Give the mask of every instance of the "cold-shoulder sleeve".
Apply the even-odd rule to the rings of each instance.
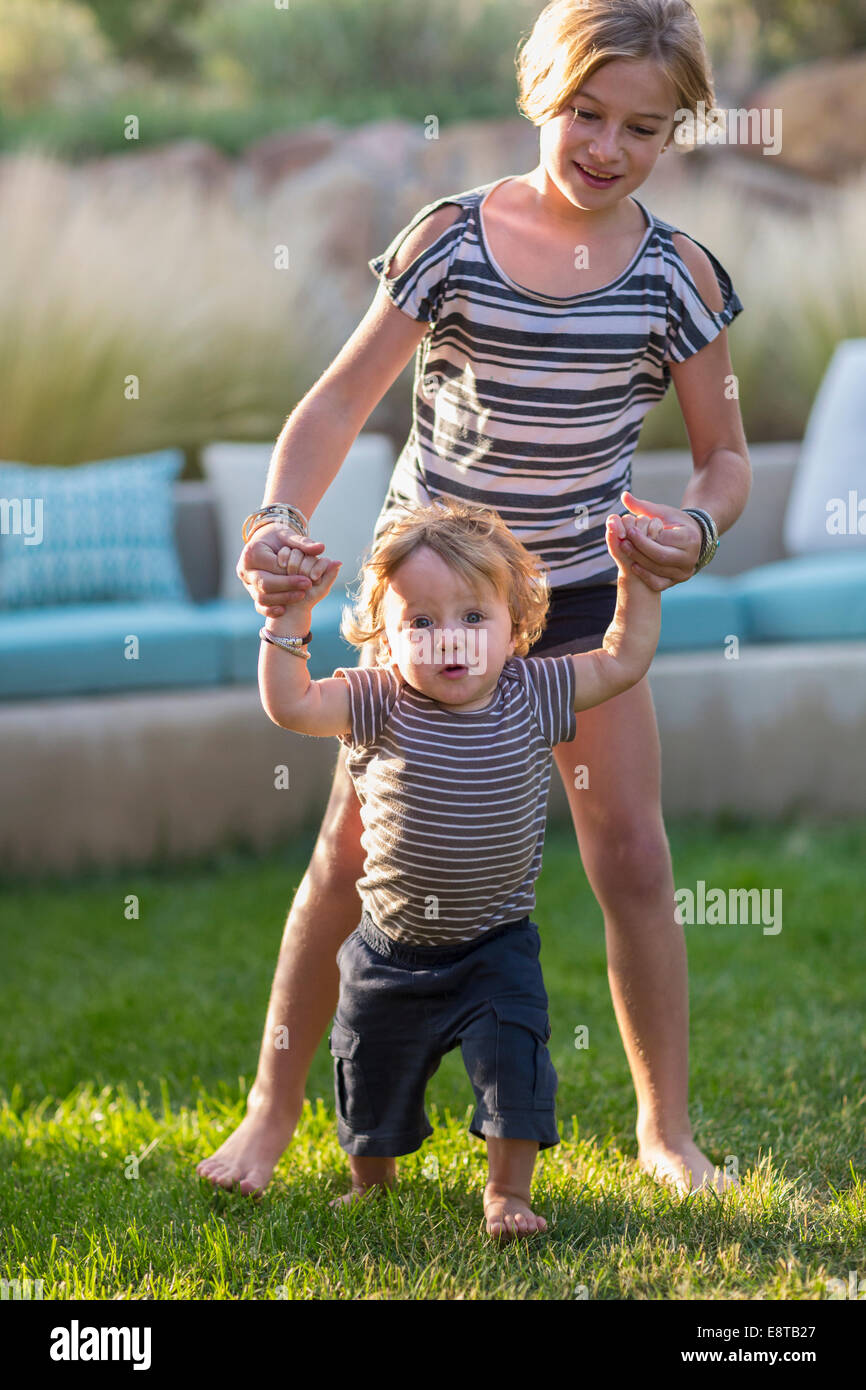
[[[724,304],[720,311],[714,311],[704,302],[686,265],[675,249],[670,261],[667,340],[664,361],[683,362],[716,338],[721,331],[743,310],[743,306],[733,286],[731,277],[713,253],[694,238],[688,237],[707,254],[714,269]]]
[[[346,680],[349,688],[350,704],[350,735],[339,735],[339,741],[349,747],[366,747],[374,744],[382,732],[393,709],[400,691],[400,681],[389,669],[381,667],[336,668],[333,674]]]
[[[394,305],[417,321],[434,323],[440,307],[453,257],[464,230],[464,217],[459,217],[448,227],[400,273],[394,276],[386,274],[391,261],[410,232],[437,208],[453,200],[441,199],[422,208],[410,222],[398,232],[384,252],[368,261],[369,268],[378,278]]]

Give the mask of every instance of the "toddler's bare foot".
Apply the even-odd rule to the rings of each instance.
[[[488,1181],[485,1189],[483,1202],[488,1234],[503,1242],[545,1231],[547,1227],[547,1219],[534,1213],[529,1204],[520,1194],[506,1190]]]
[[[386,1190],[394,1185],[393,1182],[381,1182],[364,1186],[354,1184],[348,1193],[330,1201],[329,1205],[334,1211],[338,1212],[360,1200],[372,1196],[382,1197]]]
[[[241,1193],[247,1195],[260,1192],[267,1186],[276,1165],[291,1139],[302,1108],[301,1103],[295,1108],[278,1110],[259,1108],[250,1108],[238,1127],[211,1156],[197,1164],[196,1171],[200,1177],[226,1189],[239,1188]]]
[[[691,1141],[685,1141],[679,1144],[668,1144],[658,1141],[651,1144],[639,1146],[639,1165],[642,1171],[660,1183],[674,1188],[678,1194],[685,1195],[704,1189],[714,1189],[719,1195],[741,1186],[737,1180],[728,1176],[719,1168]]]
[[[349,1165],[352,1178],[352,1183],[349,1192],[331,1201],[329,1205],[336,1213],[355,1202],[372,1194],[383,1195],[386,1189],[393,1187],[396,1182],[396,1160],[389,1156],[361,1156],[351,1155]]]

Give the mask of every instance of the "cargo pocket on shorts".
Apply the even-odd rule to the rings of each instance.
[[[330,1051],[334,1058],[335,1080],[335,1101],[338,1114],[352,1130],[363,1132],[374,1128],[374,1119],[363,1071],[357,1056],[361,1040],[359,1034],[334,1019],[329,1040]]]
[[[498,1111],[515,1110],[549,1109],[554,1101],[558,1083],[558,1078],[546,1045],[551,1033],[545,1008],[510,998],[493,998],[491,1003],[497,1018],[496,1067],[496,1106]]]

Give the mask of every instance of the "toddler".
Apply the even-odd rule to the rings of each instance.
[[[336,736],[348,747],[347,767],[360,801],[366,857],[359,885],[362,920],[339,949],[340,993],[331,1034],[339,1144],[350,1155],[351,1189],[335,1206],[395,1182],[396,1156],[416,1151],[433,1131],[424,1108],[425,1087],[445,1054],[459,1045],[477,1100],[469,1131],[487,1143],[489,1172],[483,1202],[488,1234],[504,1240],[545,1230],[548,1223],[530,1207],[530,1187],[537,1151],[559,1143],[554,1104],[558,1080],[547,1047],[550,1031],[537,925],[530,919],[540,870],[553,747],[576,736],[576,714],[634,686],[646,673],[658,643],[661,595],[635,575],[620,545],[627,531],[620,515],[607,517],[607,547],[618,568],[616,611],[598,650],[564,656],[526,657],[544,627],[549,594],[546,570],[489,507],[441,497],[431,504],[404,506],[380,533],[364,566],[355,610],[344,612],[343,634],[377,663],[338,669],[331,678],[312,681],[305,666],[312,608],[333,585],[340,563],[289,548],[280,553],[290,572],[309,575],[312,587],[262,629],[259,681],[263,707],[277,725],[313,736]],[[652,536],[662,525],[641,517],[639,525]]]

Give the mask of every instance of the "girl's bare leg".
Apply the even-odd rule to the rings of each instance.
[[[345,768],[345,749],[341,746],[331,794],[310,864],[299,886],[285,926],[264,1029],[256,1078],[249,1095],[246,1115],[234,1133],[208,1158],[196,1165],[199,1175],[217,1185],[250,1193],[265,1188],[280,1157],[290,1141],[302,1108],[308,1068],[338,1003],[339,977],[336,956],[340,946],[360,921],[361,905],[355,885],[363,870],[360,809],[350,777]],[[288,1030],[288,1047],[276,1047],[282,1027]]]
[[[685,1192],[713,1182],[719,1191],[728,1184],[694,1142],[688,1111],[688,978],[684,929],[676,920],[672,863],[661,811],[659,740],[649,681],[645,676],[634,688],[602,704],[578,714],[576,740],[556,747],[554,756],[567,793],[586,875],[604,913],[609,981],[617,1019],[639,1103],[636,1128],[640,1168]],[[576,767],[586,766],[589,785],[575,787]]]

